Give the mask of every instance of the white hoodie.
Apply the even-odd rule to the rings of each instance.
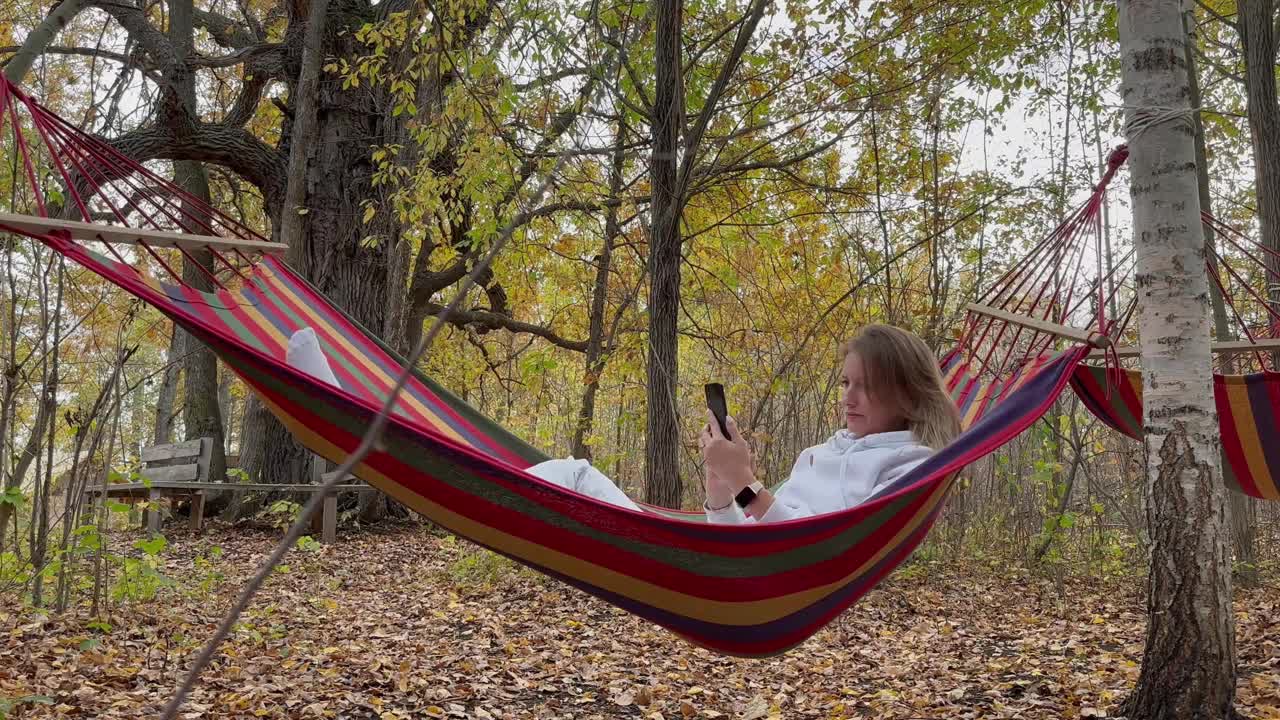
[[[900,477],[933,454],[933,450],[919,443],[910,431],[896,431],[859,436],[842,428],[824,443],[808,448],[800,453],[787,480],[774,493],[774,500],[768,511],[760,518],[759,522],[774,522],[833,512],[853,507],[863,502],[878,489]],[[755,522],[733,502],[726,509],[707,509],[707,518],[711,523],[732,524]]]

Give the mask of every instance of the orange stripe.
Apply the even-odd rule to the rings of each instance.
[[[1233,423],[1237,431],[1249,472],[1255,478],[1269,478],[1271,473],[1261,446],[1262,440],[1258,434],[1252,411],[1251,403],[1248,393],[1248,388],[1241,376],[1224,377],[1224,385],[1232,417],[1228,420]],[[1229,419],[1219,418],[1219,422]]]
[[[980,416],[980,411],[985,407],[986,399],[990,394],[995,383],[993,382],[982,383],[979,389],[974,395],[974,399],[970,405],[969,409],[962,420],[962,426],[966,428],[970,426],[975,419]]]

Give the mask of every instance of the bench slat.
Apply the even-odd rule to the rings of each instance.
[[[154,484],[159,482],[192,481],[198,480],[200,475],[200,468],[198,464],[189,464],[185,465],[175,465],[160,467],[143,468],[140,473]]]
[[[141,459],[143,463],[150,463],[168,460],[200,457],[202,449],[202,439],[198,438],[193,440],[178,443],[148,447],[141,450]]]

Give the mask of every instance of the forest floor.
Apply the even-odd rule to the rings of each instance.
[[[588,596],[417,526],[343,533],[335,545],[295,550],[264,588],[183,707],[183,718],[665,718],[1051,718],[1106,717],[1136,680],[1145,635],[1141,579],[1102,582],[1067,579],[1061,592],[1053,582],[1003,568],[952,567],[916,562],[903,568],[843,616],[797,649],[768,661],[727,658],[705,651]],[[175,582],[150,601],[116,605],[106,626],[90,627],[85,617],[58,617],[0,605],[0,700],[40,696],[9,711],[11,717],[154,718],[246,578],[268,553],[279,532],[222,527],[196,537],[176,529],[161,557],[160,572]],[[1280,719],[1280,592],[1275,585],[1238,594],[1235,603],[1239,664],[1238,707],[1247,718]],[[117,533],[116,544],[141,538],[138,533]]]

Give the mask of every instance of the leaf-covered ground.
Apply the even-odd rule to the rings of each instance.
[[[1053,583],[1023,575],[916,564],[899,572],[831,626],[785,656],[767,660],[730,659],[706,652],[596,600],[416,527],[345,534],[335,546],[290,554],[287,571],[273,577],[185,705],[183,717],[194,718],[722,718],[1065,718],[1106,716],[1137,676],[1145,617],[1140,586],[1067,581],[1060,592]],[[59,618],[0,607],[0,700],[32,695],[49,699],[10,711],[13,717],[141,718],[154,716],[246,577],[270,550],[275,534],[223,528],[197,538],[176,532],[162,571],[177,582],[153,601],[116,608],[107,631],[86,628],[86,618]],[[1237,594],[1238,706],[1247,717],[1280,719],[1280,593],[1273,587]]]

